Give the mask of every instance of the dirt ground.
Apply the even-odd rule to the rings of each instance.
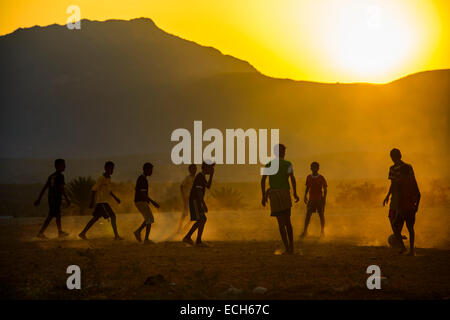
[[[142,217],[132,214],[118,214],[119,231],[126,240],[114,242],[109,222],[104,220],[88,233],[89,241],[79,240],[76,236],[90,217],[64,217],[62,227],[72,235],[62,240],[57,239],[53,221],[47,233],[49,240],[37,240],[34,236],[44,218],[13,218],[0,220],[0,294],[2,299],[450,299],[450,250],[449,219],[446,209],[424,211],[417,219],[417,253],[415,257],[399,255],[387,246],[386,239],[390,233],[385,210],[381,209],[367,210],[330,210],[327,214],[327,236],[323,239],[318,238],[318,218],[313,216],[309,237],[304,242],[297,239],[303,225],[303,212],[299,209],[293,211],[293,223],[296,240],[295,254],[290,256],[280,255],[281,246],[275,221],[266,210],[247,212],[210,212],[204,239],[212,246],[208,248],[189,247],[179,242],[180,236],[172,237],[178,214],[155,214],[156,221],[151,236],[157,243],[146,245],[137,242],[131,232],[140,224]],[[369,290],[366,286],[367,275],[366,270],[369,265],[378,265],[381,269],[382,282],[380,290]],[[78,265],[81,269],[81,290],[68,290],[66,286],[68,265]],[[266,293],[253,293],[254,287],[265,287]]]

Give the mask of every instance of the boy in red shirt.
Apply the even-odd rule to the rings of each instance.
[[[312,174],[308,175],[306,181],[306,188],[304,197],[304,201],[307,206],[307,210],[305,219],[304,230],[301,236],[302,239],[307,235],[307,231],[311,216],[313,212],[318,212],[320,218],[321,226],[321,237],[325,236],[324,235],[325,220],[324,217],[324,209],[326,200],[327,190],[327,185],[326,181],[324,177],[318,173],[319,167],[319,162],[311,162],[311,168]],[[309,192],[309,200],[307,196]]]

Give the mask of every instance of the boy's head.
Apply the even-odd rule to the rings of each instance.
[[[390,156],[393,162],[396,163],[397,163],[401,160],[402,156],[400,150],[396,148],[395,148],[390,151]]]
[[[115,166],[113,162],[111,161],[107,161],[104,166],[105,172],[106,173],[109,175],[112,175],[114,170],[114,166]]]
[[[274,148],[275,156],[278,152],[278,157],[282,159],[283,158],[285,157],[286,149],[285,145],[281,144],[278,144],[274,146]]]
[[[205,160],[202,164],[202,170],[204,174],[211,174],[215,171],[214,170],[215,163],[211,161],[207,160]]]
[[[56,170],[61,172],[65,170],[65,160],[63,159],[57,159],[54,161],[54,165]]]
[[[315,174],[319,171],[319,167],[320,167],[318,162],[315,161],[311,163],[310,167],[311,171]]]
[[[190,166],[189,164],[188,170],[190,174],[190,175],[194,176],[195,175],[197,170],[197,166],[195,164],[191,164]]]
[[[152,174],[153,169],[153,165],[151,163],[147,162],[143,165],[143,172],[145,176],[151,176]]]

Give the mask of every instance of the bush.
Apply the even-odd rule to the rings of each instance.
[[[338,191],[335,200],[336,204],[345,207],[350,207],[355,205],[355,204],[367,206],[375,206],[382,203],[383,197],[383,192],[384,188],[375,186],[373,183],[365,182],[361,184],[353,183],[346,183],[342,182],[337,185],[339,191]]]
[[[441,180],[432,180],[427,189],[423,191],[421,189],[422,198],[420,203],[430,207],[443,206],[448,206],[450,201],[449,202],[448,192],[450,189],[448,186],[448,184]]]
[[[240,192],[232,188],[227,186],[222,187],[215,190],[211,191],[211,195],[214,201],[214,205],[221,209],[221,208],[228,209],[239,209],[244,206],[243,201],[243,197]]]
[[[93,185],[95,184],[95,180],[90,177],[79,177],[69,182],[67,186],[67,194],[72,203],[77,206],[81,215],[83,215],[85,211],[89,206],[91,198],[91,194]]]

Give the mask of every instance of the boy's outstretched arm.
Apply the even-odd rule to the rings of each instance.
[[[161,207],[160,206],[158,203],[149,197],[147,195],[147,198],[148,202],[153,203],[151,204],[157,208]]]
[[[388,193],[383,201],[383,206],[384,206],[389,202],[389,198],[392,193],[392,180],[391,183]]]
[[[415,190],[416,188],[417,196],[417,200],[415,208],[416,213],[417,212],[419,205],[421,197],[421,194],[416,180],[414,177]]]
[[[116,202],[120,204],[121,202],[119,198],[111,191],[110,194],[115,200]]]
[[[327,186],[323,186],[323,193],[324,191],[323,196],[323,203],[325,206],[327,194]]]
[[[71,202],[67,195],[65,191],[64,185],[62,185],[61,188],[61,192],[64,197],[66,201],[68,206],[70,206]]]
[[[299,198],[297,194],[296,184],[296,180],[294,174],[292,173],[289,175],[290,177],[293,190],[293,194],[294,196],[295,202],[298,202],[299,200]]]
[[[214,173],[214,168],[212,168],[212,171],[207,182],[206,188],[210,189],[211,187],[213,177]]]
[[[39,206],[41,199],[44,194],[46,190],[49,186],[49,181],[47,180],[46,184],[45,184],[40,193],[37,200],[34,203],[35,206]]]
[[[304,203],[307,204],[308,204],[308,200],[307,195],[309,191],[309,186],[306,186],[304,197]]]
[[[263,206],[265,206],[267,201],[266,192],[265,188],[266,184],[267,175],[263,175],[261,179],[261,186],[262,196],[262,200],[261,202]]]

